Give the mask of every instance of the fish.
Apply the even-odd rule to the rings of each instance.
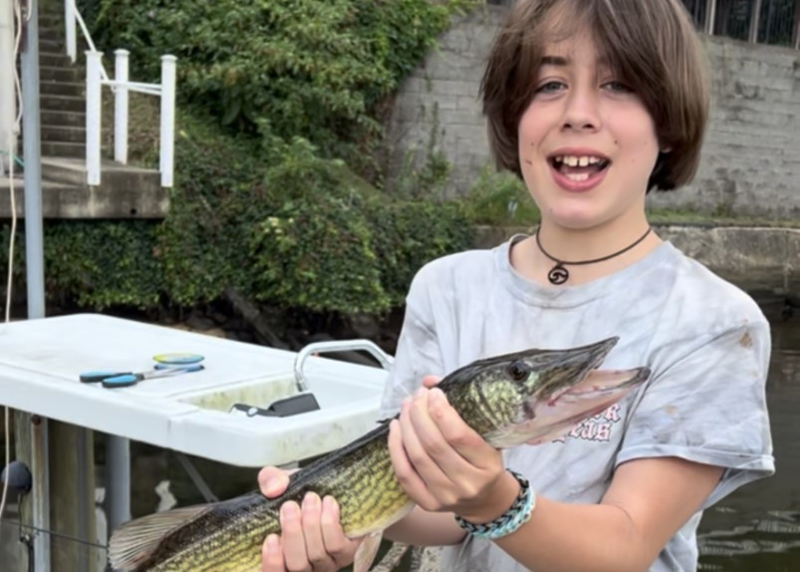
[[[408,514],[415,505],[403,490],[393,470],[387,445],[389,419],[382,419],[371,430],[342,447],[317,458],[290,475],[289,484],[281,497],[267,498],[258,490],[217,502],[168,510],[127,521],[114,531],[109,543],[109,561],[114,571],[137,572],[259,572],[264,539],[271,533],[280,534],[279,509],[289,499],[300,503],[308,492],[335,498],[339,506],[341,527],[348,538],[363,538],[355,555],[353,572],[367,572],[376,555],[384,530]],[[647,366],[604,370],[598,369],[620,338],[610,337],[590,344],[564,349],[529,349],[475,360],[444,376],[437,386],[461,418],[497,450],[526,444],[537,445],[564,435],[585,419],[599,414],[646,381],[651,372]]]

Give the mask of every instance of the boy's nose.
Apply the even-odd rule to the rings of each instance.
[[[562,128],[566,130],[580,131],[589,130],[597,130],[601,123],[598,109],[596,96],[588,90],[574,90],[565,100],[565,107]]]

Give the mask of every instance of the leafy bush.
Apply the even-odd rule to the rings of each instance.
[[[143,309],[157,307],[161,299],[163,280],[162,269],[152,253],[156,243],[157,223],[130,220],[124,223],[75,221],[47,221],[44,227],[44,263],[46,296],[49,301],[61,305],[75,305],[100,310],[113,306],[132,307]],[[14,288],[19,295],[25,289],[25,251],[24,228],[20,226],[17,230],[14,266]],[[6,277],[10,226],[4,226],[2,230],[2,251],[0,255],[0,267]],[[5,280],[2,289],[5,295]]]
[[[162,240],[170,296],[185,304],[215,298],[230,284],[262,302],[284,307],[305,308],[312,311],[332,311],[346,314],[379,313],[401,303],[413,273],[433,256],[465,248],[472,242],[472,228],[456,205],[396,199],[383,194],[351,172],[341,160],[321,158],[309,142],[298,137],[287,143],[272,137],[258,155],[262,167],[250,170],[261,178],[247,186],[239,185],[235,192],[219,192],[206,202],[214,201],[213,208],[191,198],[203,192],[182,185],[179,198],[165,225]],[[189,165],[201,162],[213,171],[213,157],[205,156],[206,145],[195,149],[197,154],[184,156],[187,174],[195,172]]]
[[[160,56],[170,53],[178,57],[178,84],[182,101],[199,105],[224,124],[246,132],[265,132],[285,138],[300,136],[312,141],[325,156],[338,156],[355,163],[366,156],[355,151],[368,145],[382,129],[375,117],[376,105],[395,90],[401,80],[418,64],[449,24],[452,13],[475,4],[474,0],[268,0],[198,2],[194,0],[99,0],[101,8],[93,28],[99,42],[110,50],[123,46],[131,51],[131,68],[151,81],[159,77]]]
[[[278,308],[348,315],[382,313],[401,304],[413,274],[429,259],[472,246],[473,226],[458,203],[394,198],[381,193],[347,169],[341,161],[321,158],[309,142],[299,138],[287,143],[275,138],[265,147],[246,138],[212,134],[205,123],[193,117],[181,117],[181,144],[176,146],[178,172],[170,210],[163,223],[139,221],[45,221],[45,270],[48,301],[98,310],[121,305],[150,311],[169,305],[192,307],[217,300],[231,287],[256,301]],[[18,232],[15,268],[18,283],[24,276],[24,236]],[[1,263],[7,251],[8,227],[4,227]]]
[[[372,241],[381,271],[381,282],[389,298],[390,304],[395,307],[402,306],[413,276],[419,268],[427,262],[444,255],[474,247],[474,224],[460,204],[454,201],[435,201],[419,199],[386,202],[376,202],[370,205],[369,220],[373,237]]]
[[[540,216],[538,209],[523,181],[511,172],[506,171],[498,172],[494,167],[487,167],[481,173],[473,186],[462,201],[469,217],[477,224],[503,226],[526,225],[533,225],[538,223]]]

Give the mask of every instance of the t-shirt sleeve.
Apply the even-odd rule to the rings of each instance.
[[[765,320],[752,320],[690,342],[662,350],[666,355],[657,358],[655,374],[634,402],[625,437],[617,458],[617,464],[643,457],[676,456],[687,460],[724,467],[724,475],[702,508],[710,506],[746,483],[774,473],[774,462],[766,399],[766,384],[771,348],[769,325]],[[679,356],[677,346],[684,347]],[[658,372],[658,362],[664,364]]]
[[[422,378],[427,375],[444,375],[440,343],[434,328],[429,294],[424,273],[420,272],[414,279],[406,299],[406,310],[395,353],[393,364],[386,382],[380,408],[380,418],[388,418],[398,413],[403,399],[411,394],[421,386]]]

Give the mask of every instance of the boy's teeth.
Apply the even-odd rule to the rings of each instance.
[[[601,161],[599,158],[591,156],[563,156],[559,158],[562,163],[568,166],[573,167],[581,166],[582,167],[586,167],[586,166],[599,163]]]
[[[565,175],[566,177],[572,181],[579,182],[585,181],[589,178],[589,174],[587,173],[576,173],[572,174],[569,174]]]

